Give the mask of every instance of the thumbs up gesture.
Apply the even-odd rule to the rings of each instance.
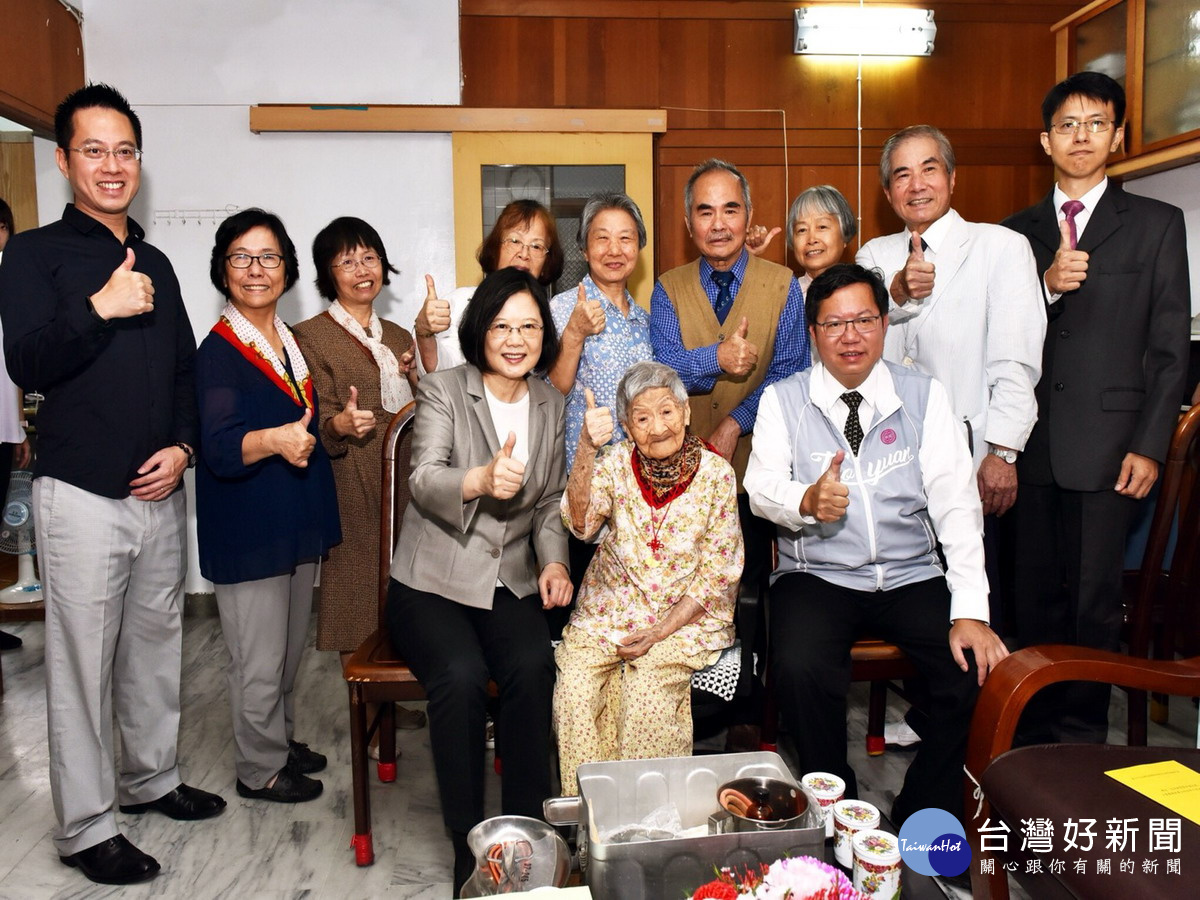
[[[1066,220],[1059,222],[1060,234],[1060,243],[1051,265],[1045,274],[1046,287],[1051,293],[1062,294],[1078,289],[1087,276],[1089,253],[1072,248],[1070,227]]]
[[[275,451],[289,463],[299,468],[305,468],[316,443],[314,436],[308,430],[313,416],[312,407],[307,407],[302,417],[298,420],[275,428],[274,441]]]
[[[925,260],[921,236],[914,230],[910,235],[911,246],[905,265],[894,277],[891,288],[891,295],[897,304],[903,305],[910,299],[924,299],[931,295],[934,287],[935,267],[933,263]]]
[[[127,248],[126,258],[111,275],[103,287],[89,298],[95,312],[103,319],[123,318],[135,316],[152,310],[154,290],[151,278],[143,273],[133,271],[135,260],[135,254],[132,248]]]
[[[594,449],[605,445],[611,440],[614,430],[613,417],[609,407],[597,407],[593,391],[589,388],[584,389],[586,408],[580,442],[581,446],[586,442]]]
[[[376,418],[372,410],[359,410],[357,389],[353,384],[350,388],[350,396],[343,410],[331,418],[331,424],[335,433],[343,437],[352,437],[361,438],[370,434],[376,426]]]
[[[717,350],[717,362],[724,373],[741,376],[748,374],[755,367],[758,357],[758,348],[746,339],[748,328],[748,319],[743,316],[737,329],[719,344]]]
[[[769,229],[765,226],[759,225],[753,225],[748,228],[746,238],[746,248],[752,255],[761,256],[766,250],[776,236],[782,232],[782,228],[778,226]]]
[[[827,470],[807,489],[800,505],[800,514],[816,518],[819,522],[832,523],[845,516],[849,503],[849,487],[841,482],[841,467],[845,458],[845,450],[838,450],[831,460]]]
[[[414,323],[414,330],[417,337],[428,337],[447,330],[450,326],[450,301],[438,298],[432,276],[427,274],[425,278],[427,290],[427,295]]]
[[[512,498],[521,487],[526,465],[512,457],[516,441],[516,433],[510,432],[506,441],[483,471],[483,492],[496,499],[505,500]]]
[[[570,331],[577,340],[582,341],[588,336],[600,334],[605,330],[606,316],[601,302],[597,300],[588,300],[582,281],[578,287],[577,302],[566,325],[565,331]]]

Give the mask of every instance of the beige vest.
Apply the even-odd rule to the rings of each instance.
[[[757,365],[745,376],[719,375],[711,392],[693,394],[690,399],[692,432],[706,439],[717,424],[763,382],[771,361],[779,319],[786,303],[793,274],[788,268],[750,255],[738,293],[723,325],[718,321],[711,302],[700,283],[699,259],[664,273],[659,280],[674,308],[679,321],[683,346],[689,350],[712,345],[737,329],[743,316],[748,320],[747,339],[759,349]],[[739,492],[750,451],[750,434],[745,434],[739,439],[732,463],[737,475]]]

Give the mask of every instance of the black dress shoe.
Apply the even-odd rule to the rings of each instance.
[[[153,810],[177,820],[198,820],[213,817],[225,809],[226,801],[220,796],[182,783],[169,793],[151,802],[135,804],[123,804],[119,806],[121,813],[138,814]]]
[[[0,631],[0,651],[11,650],[20,648],[23,642],[21,638],[13,634],[4,631]]]
[[[287,763],[287,767],[295,773],[306,775],[321,771],[326,768],[327,762],[326,756],[310,749],[307,744],[289,740],[289,751]]]
[[[60,856],[60,860],[68,866],[79,868],[87,878],[96,883],[118,885],[130,884],[147,880],[158,874],[160,867],[156,860],[138,849],[122,835],[118,834],[114,837],[68,856]]]
[[[273,786],[256,789],[250,788],[238,779],[236,783],[237,793],[244,798],[264,800],[285,803],[305,802],[316,798],[322,793],[323,785],[321,781],[310,778],[285,766],[276,776]]]

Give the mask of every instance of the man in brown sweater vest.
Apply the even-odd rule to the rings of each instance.
[[[739,510],[746,549],[743,592],[757,593],[770,571],[770,547],[775,527],[751,514],[742,483],[761,392],[766,386],[809,366],[810,359],[801,289],[789,268],[754,257],[746,250],[746,237],[752,214],[749,184],[740,171],[726,161],[711,159],[698,165],[685,187],[685,223],[701,258],[662,274],[652,293],[650,331],[655,358],[678,371],[691,396],[691,430],[730,460],[737,474]],[[753,640],[739,622],[739,633],[745,643]]]

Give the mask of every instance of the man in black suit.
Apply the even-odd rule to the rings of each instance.
[[[1188,355],[1190,302],[1183,213],[1172,205],[1126,193],[1106,177],[1106,163],[1124,139],[1125,95],[1120,85],[1106,75],[1083,71],[1052,87],[1044,100],[1042,146],[1054,164],[1057,185],[1045,199],[1002,223],[1028,237],[1043,279],[1049,321],[1043,355],[1042,379],[1037,387],[1038,420],[1018,464],[1019,490],[1016,506],[1016,634],[1020,646],[1053,642],[1117,650],[1122,619],[1121,580],[1125,539],[1134,502],[1146,496],[1156,480],[1176,422]],[[1022,740],[1104,741],[1107,731],[1108,686],[1076,683],[1045,697],[1022,725]]]

